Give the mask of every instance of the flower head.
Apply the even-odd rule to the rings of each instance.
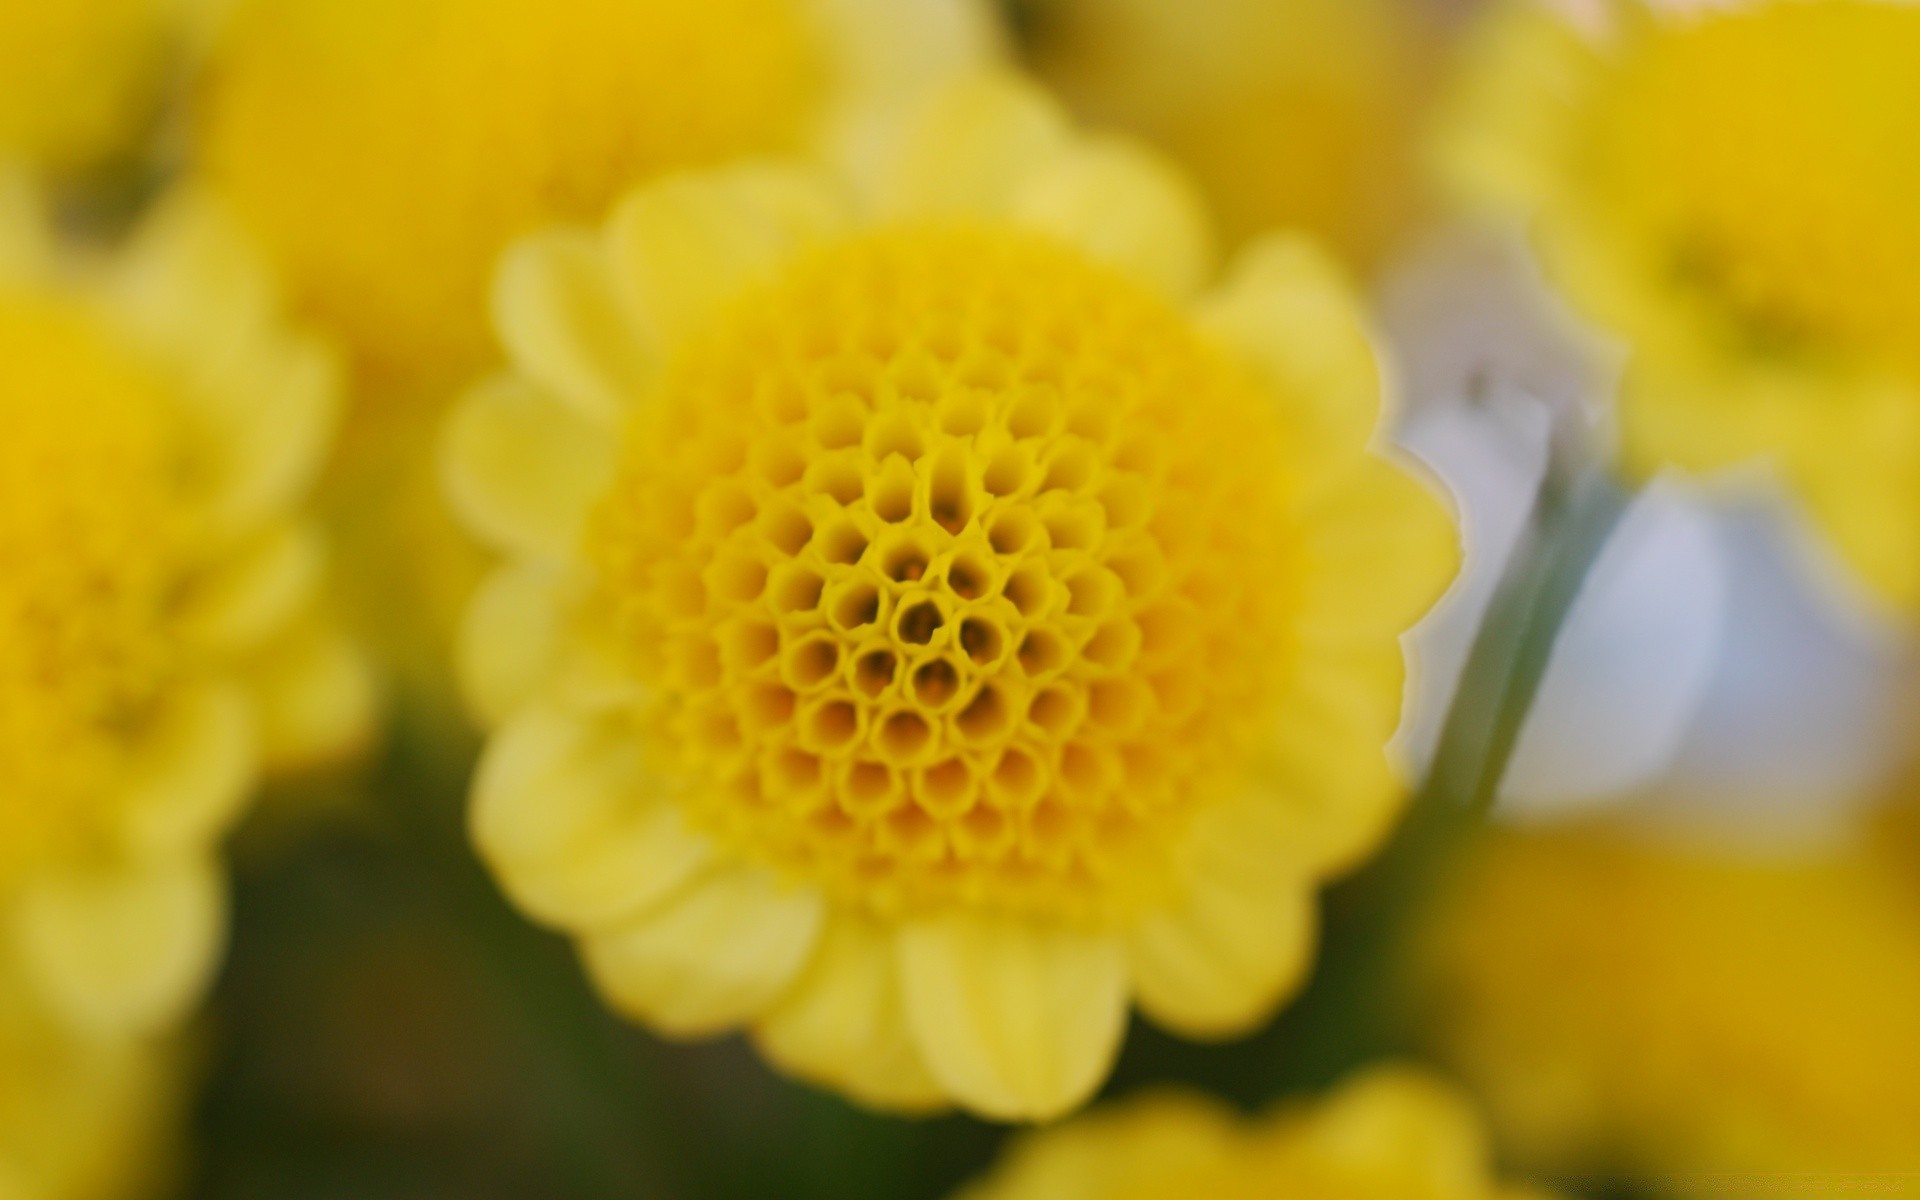
[[[1859,574],[1878,591],[1910,607],[1920,589],[1920,349],[1920,235],[1909,216],[1920,203],[1920,80],[1910,68],[1920,50],[1920,8],[1878,0],[1753,0],[1683,12],[1624,3],[1604,36],[1581,31],[1537,2],[1511,2],[1495,9],[1469,62],[1441,154],[1457,190],[1474,202],[1531,220],[1550,268],[1574,300],[1630,344],[1633,356],[1622,394],[1623,455],[1630,470],[1644,474],[1670,463],[1701,470],[1760,460],[1777,466]]]
[[[191,196],[172,202],[107,269],[63,272],[28,211],[24,188],[0,188],[0,453],[0,821],[0,899],[32,977],[75,1019],[97,1026],[155,1023],[195,994],[214,956],[221,906],[213,844],[252,787],[260,764],[296,765],[334,754],[364,733],[367,694],[357,660],[319,620],[313,600],[321,554],[295,509],[326,440],[334,401],[332,365],[313,345],[276,327],[262,277],[233,247],[216,213]]]
[[[1200,1097],[1161,1095],[1127,1101],[1026,1138],[991,1175],[961,1193],[961,1200],[1267,1200],[1274,1197],[1335,1198],[1342,1200],[1516,1200],[1540,1194],[1496,1183],[1479,1126],[1460,1098],[1441,1082],[1404,1068],[1374,1068],[1322,1099],[1248,1121]]]
[[[958,1103],[1005,1118],[1058,1113],[1105,1076],[1131,996],[1170,1027],[1212,1036],[1243,1030],[1272,1010],[1306,965],[1313,887],[1376,840],[1402,793],[1384,753],[1402,687],[1398,634],[1433,599],[1453,566],[1453,531],[1422,486],[1367,449],[1379,410],[1374,365],[1350,298],[1318,254],[1295,240],[1262,243],[1209,295],[1205,229],[1184,185],[1136,149],[1074,137],[1053,108],[1021,85],[985,76],[946,89],[910,122],[861,213],[818,173],[761,164],[668,179],[630,195],[602,233],[556,230],[522,243],[502,262],[495,309],[517,371],[474,390],[449,428],[449,495],[474,529],[515,557],[474,603],[461,662],[476,703],[501,723],[476,782],[474,828],[482,850],[523,907],[580,936],[590,968],[617,1005],[668,1032],[697,1035],[748,1023],[776,1061],[880,1104]]]
[[[1475,862],[1430,939],[1419,994],[1440,1053],[1485,1097],[1503,1143],[1543,1170],[1621,1170],[1679,1178],[1706,1173],[1914,1171],[1920,1160],[1913,1133],[1920,1111],[1920,907],[1910,862],[1867,849],[1801,861],[1770,861],[1654,844],[1619,831],[1585,829],[1501,837]]]
[[[483,295],[494,260],[507,241],[551,220],[598,220],[609,202],[642,178],[746,155],[828,147],[848,151],[866,134],[863,115],[883,111],[893,95],[980,51],[984,21],[962,0],[414,0],[242,0],[210,63],[197,119],[205,171],[283,270],[297,304],[341,337],[375,382],[430,393],[460,385],[492,355]]]

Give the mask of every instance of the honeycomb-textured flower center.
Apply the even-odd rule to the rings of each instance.
[[[256,0],[245,7],[217,56],[202,95],[200,129],[207,168],[268,247],[308,311],[345,335],[381,381],[444,389],[490,353],[482,296],[494,258],[511,237],[554,220],[597,220],[613,197],[655,172],[788,148],[814,109],[824,58],[796,0]]]
[[[1140,286],[1060,245],[1004,230],[912,227],[845,240],[803,257],[674,358],[659,392],[639,409],[623,476],[598,515],[592,546],[640,673],[660,700],[644,727],[702,825],[793,871],[881,907],[956,902],[1105,913],[1154,887],[1176,825],[1242,774],[1287,651],[1290,541],[1278,411],[1175,311]]]
[[[118,355],[83,315],[61,307],[0,297],[0,881],[22,865],[88,834],[102,810],[129,732],[151,704],[169,668],[168,609],[178,582],[175,432],[166,421],[165,397],[152,377]]]
[[[1737,315],[1748,331],[1776,340],[1838,345],[1920,363],[1920,139],[1920,7],[1863,0],[1774,0],[1706,18],[1653,25],[1629,40],[1625,59],[1596,111],[1594,163],[1608,203],[1645,217],[1669,248],[1671,270],[1682,281],[1702,286]]]

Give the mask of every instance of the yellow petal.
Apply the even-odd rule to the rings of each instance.
[[[180,693],[162,708],[135,748],[129,785],[124,798],[123,828],[129,850],[140,856],[180,855],[204,850],[218,838],[243,808],[257,779],[256,731],[242,690],[230,685],[206,685]]]
[[[272,277],[222,204],[203,188],[185,187],[171,191],[140,225],[116,259],[108,286],[113,311],[150,344],[170,350],[192,363],[194,377],[204,380],[230,368],[232,362],[273,327],[276,298]]]
[[[566,630],[566,589],[558,571],[547,564],[519,564],[499,569],[485,581],[469,603],[456,637],[455,664],[463,697],[485,725],[499,725],[530,699],[557,666]]]
[[[211,429],[218,451],[212,462],[205,511],[212,531],[222,535],[244,533],[289,507],[310,489],[326,459],[341,402],[340,366],[334,355],[319,343],[304,338],[264,337],[248,354],[243,364],[201,386],[202,393],[221,392],[217,398],[202,400],[202,407],[215,415]]]
[[[366,655],[341,628],[309,612],[247,661],[242,678],[252,699],[262,762],[270,772],[285,773],[317,768],[350,756],[370,744],[375,736],[379,705],[378,686]]]
[[[1491,1169],[1479,1121],[1463,1099],[1438,1079],[1408,1066],[1375,1067],[1342,1087],[1305,1121],[1298,1134],[1311,1142],[1316,1156],[1335,1171],[1344,1167],[1395,1180],[1415,1194],[1438,1196],[1488,1195],[1492,1192]]]
[[[257,645],[282,628],[311,596],[320,579],[324,557],[317,532],[308,526],[281,521],[269,526],[196,582],[184,600],[181,616],[181,632],[211,653],[229,655]]]
[[[906,124],[878,183],[881,210],[895,216],[1001,216],[1007,214],[1024,183],[1049,163],[1057,161],[1069,145],[1070,127],[1064,112],[1039,87],[1005,72],[980,72],[938,90]]]
[[[502,256],[492,291],[492,312],[497,333],[519,371],[574,409],[583,418],[611,428],[625,409],[646,387],[653,370],[653,352],[617,295],[601,241],[592,234],[576,230],[556,230],[533,235],[513,245]]]
[[[1346,650],[1305,648],[1270,728],[1270,744],[1256,768],[1259,787],[1274,798],[1288,821],[1289,860],[1325,875],[1343,870],[1380,842],[1406,799],[1408,786],[1388,754],[1388,744],[1397,725],[1402,696],[1403,662],[1397,641]]]
[[[885,155],[885,149],[912,99],[940,82],[1004,57],[1004,42],[994,5],[976,0],[807,0],[806,4],[822,30],[821,44],[834,56],[831,72],[838,84],[823,113],[828,156],[852,178],[870,184]]]
[[[1092,257],[1121,268],[1179,299],[1195,294],[1213,269],[1213,236],[1202,199],[1182,175],[1148,151],[1116,138],[1078,143],[1025,180],[1013,201],[1013,216],[1023,224],[1042,229],[1082,248]]]
[[[615,433],[593,426],[526,383],[511,377],[498,377],[473,388],[458,404],[448,424],[441,457],[443,483],[451,506],[474,533],[507,551],[535,558],[566,559],[577,547],[590,509],[609,488],[614,473],[617,450]]]
[[[1016,918],[974,913],[960,913],[906,926],[899,934],[903,988],[911,1030],[936,1079],[964,1106],[999,1120],[1045,1120],[1062,1114],[1084,1102],[1107,1076],[1123,1035],[1128,1001],[1125,954],[1118,938],[1039,925]]]
[[[841,911],[830,916],[813,960],[792,990],[755,1028],[755,1039],[767,1057],[788,1073],[841,1090],[860,1102],[880,1108],[925,1111],[944,1106],[946,1096],[929,1071],[908,1030],[899,978],[898,954],[891,931],[858,914]]]
[[[633,733],[614,721],[585,719],[559,709],[540,707],[523,710],[489,744],[476,775],[471,822],[475,841],[514,900],[539,921],[576,929],[601,925],[650,909],[685,885],[711,858],[710,842],[687,827],[677,808],[645,771]]]
[[[1305,536],[1304,553],[1311,557],[1312,569],[1300,573],[1308,582],[1302,615],[1303,637],[1376,643],[1396,637],[1413,626],[1441,596],[1457,573],[1461,556],[1460,537],[1453,517],[1432,486],[1409,469],[1369,454],[1355,461],[1312,500],[1302,514]]]
[[[0,282],[12,282],[38,278],[45,272],[51,257],[44,218],[34,185],[25,171],[9,165],[0,165]]]
[[[710,872],[660,906],[588,938],[584,947],[589,972],[612,1005],[669,1036],[696,1037],[719,1033],[755,1019],[781,998],[812,956],[825,918],[825,901],[817,892],[785,884],[764,868],[729,865]]]
[[[22,893],[15,911],[19,943],[32,976],[51,1004],[75,1023],[104,1033],[152,1033],[180,1021],[197,1001],[215,965],[225,933],[226,899],[220,872],[214,861],[196,855],[102,868],[95,873],[65,875],[40,882]]]
[[[1275,235],[1257,241],[1242,251],[1222,289],[1203,303],[1200,321],[1205,329],[1251,367],[1270,388],[1304,439],[1300,468],[1311,486],[1329,472],[1338,472],[1368,444],[1382,418],[1380,376],[1362,305],[1337,264],[1303,237]]]
[[[609,225],[608,236],[614,282],[656,346],[674,346],[696,332],[743,289],[768,277],[799,248],[844,230],[850,220],[845,204],[821,176],[801,170],[748,164],[724,170],[672,177],[638,190],[619,207]]]
[[[1315,936],[1313,879],[1288,868],[1284,853],[1262,834],[1275,826],[1251,809],[1265,801],[1251,798],[1205,814],[1191,832],[1183,867],[1185,884],[1174,905],[1148,915],[1129,933],[1127,953],[1140,1009],[1164,1027],[1188,1037],[1213,1038],[1242,1035],[1262,1023],[1299,984],[1309,963]]]
[[[341,403],[340,365],[331,351],[313,339],[288,335],[278,324],[278,299],[270,275],[222,205],[202,189],[185,186],[170,194],[142,224],[116,262],[107,288],[108,308],[132,334],[177,374],[182,396],[215,449],[198,467],[207,518],[214,533],[224,535],[250,530],[308,489],[325,458]]]

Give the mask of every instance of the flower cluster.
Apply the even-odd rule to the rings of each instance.
[[[1909,681],[1920,590],[1920,7],[1898,0],[22,0],[0,7],[0,1200],[240,1194],[327,1162],[326,1195],[767,1195],[857,1163],[898,1190],[979,1200],[1293,1196],[1373,1200],[1520,1200],[1505,1163],[1561,1183],[1687,1195],[1689,1177],[1777,1172],[1831,1195],[1845,1176],[1920,1169],[1920,929]],[[1061,1121],[985,1164],[993,1126]]]

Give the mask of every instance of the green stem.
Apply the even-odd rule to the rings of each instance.
[[[1561,630],[1593,565],[1632,498],[1609,477],[1596,471],[1566,479],[1551,473],[1539,491],[1527,529],[1512,554],[1467,656],[1428,771],[1403,820],[1379,854],[1329,895],[1330,940],[1309,990],[1282,1024],[1278,1044],[1294,1062],[1280,1072],[1283,1085],[1326,1085],[1387,1049],[1408,1049],[1399,1009],[1405,957],[1422,921],[1494,807],[1507,769]]]

